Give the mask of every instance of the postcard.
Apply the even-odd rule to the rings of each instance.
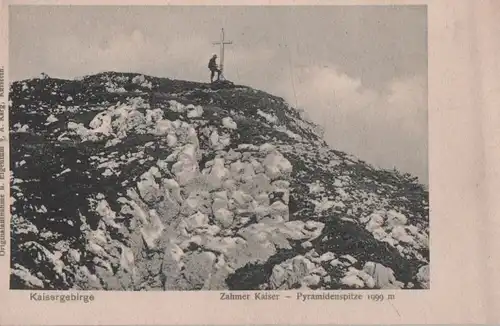
[[[2,3],[1,109],[1,188],[0,325],[127,324],[356,324],[477,323],[494,321],[489,269],[483,266],[490,247],[481,215],[488,202],[482,195],[484,165],[481,106],[477,96],[482,92],[475,54],[483,39],[472,33],[486,9],[468,2],[251,2],[143,2],[7,1]]]

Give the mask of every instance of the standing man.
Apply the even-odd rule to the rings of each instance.
[[[211,73],[211,83],[213,83],[214,75],[215,77],[215,72],[217,72],[217,81],[221,79],[220,78],[221,71],[218,67],[216,62],[217,56],[216,54],[213,54],[212,58],[209,60],[208,67],[210,69]]]

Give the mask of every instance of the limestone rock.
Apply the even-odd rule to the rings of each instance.
[[[420,267],[417,274],[417,279],[420,284],[423,287],[421,288],[429,289],[430,285],[430,270],[429,265],[425,265],[425,266]]]
[[[216,257],[212,252],[202,252],[200,253],[194,253],[186,257],[184,262],[185,266],[183,273],[184,278],[186,279],[191,289],[199,289],[203,288],[205,284],[212,274]]]
[[[375,283],[375,287],[381,289],[392,289],[401,288],[402,284],[396,280],[394,274],[393,270],[378,263],[370,262],[366,262],[363,268],[364,272],[372,277]]]

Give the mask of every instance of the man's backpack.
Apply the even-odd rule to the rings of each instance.
[[[215,69],[217,68],[217,64],[216,63],[215,58],[211,58],[209,61],[208,66],[209,69]]]

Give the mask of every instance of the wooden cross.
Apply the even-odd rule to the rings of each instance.
[[[213,42],[214,45],[220,45],[220,66],[221,76],[222,76],[224,64],[224,53],[225,45],[227,44],[231,44],[234,42],[230,41],[226,41],[225,38],[224,32],[224,28],[222,28],[221,31],[221,38],[219,42]]]

